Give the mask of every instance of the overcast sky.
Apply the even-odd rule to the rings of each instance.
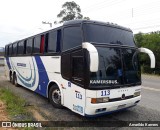
[[[50,29],[49,25],[45,24],[42,24],[42,21],[51,22],[53,23],[56,19],[57,14],[60,12],[62,4],[68,0],[1,0],[0,9],[0,47],[4,47],[7,43],[13,42],[40,32]],[[91,0],[74,0],[81,8],[83,15],[88,17],[93,20],[97,20],[107,22],[112,22],[132,29],[134,33],[140,32],[148,32],[160,30],[160,0]]]

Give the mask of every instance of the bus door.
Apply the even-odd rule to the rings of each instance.
[[[64,104],[64,106],[69,106],[69,108],[73,111],[82,115],[84,114],[85,100],[85,88],[84,90],[85,82],[85,70],[86,68],[84,62],[85,61],[84,56],[83,49],[77,49],[68,52],[64,52],[62,55],[61,64],[61,69],[62,77],[67,80],[68,80],[65,89],[63,89],[64,99],[63,98]]]

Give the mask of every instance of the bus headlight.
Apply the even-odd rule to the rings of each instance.
[[[134,95],[134,97],[140,96],[140,90],[139,92],[135,92]]]
[[[102,98],[91,98],[91,103],[94,103],[92,104],[97,103],[104,103],[109,101],[109,97],[104,97]]]

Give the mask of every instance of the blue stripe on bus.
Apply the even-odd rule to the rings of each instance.
[[[8,68],[11,69],[11,66],[9,61],[9,57],[6,57],[6,60]]]
[[[35,90],[36,92],[41,94],[46,97],[47,95],[46,96],[47,87],[49,80],[48,76],[46,72],[45,68],[41,59],[40,56],[35,56],[35,59],[37,64],[39,77],[39,81],[37,89]]]

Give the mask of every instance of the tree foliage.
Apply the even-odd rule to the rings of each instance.
[[[62,23],[66,21],[77,19],[85,19],[89,20],[89,17],[83,17],[82,13],[81,15],[81,10],[80,6],[73,1],[71,2],[66,2],[62,5],[62,9],[58,15],[57,14],[57,18],[61,19],[57,22],[58,21],[53,22],[56,24],[57,23]]]
[[[141,54],[140,59],[142,67],[142,71],[144,71],[146,73],[155,73],[160,74],[160,32],[154,32],[145,34],[141,33],[135,34],[135,39],[138,47],[144,47],[149,49],[152,50],[153,54],[154,53],[156,60],[156,68],[154,69],[150,69],[150,60],[147,54]]]

